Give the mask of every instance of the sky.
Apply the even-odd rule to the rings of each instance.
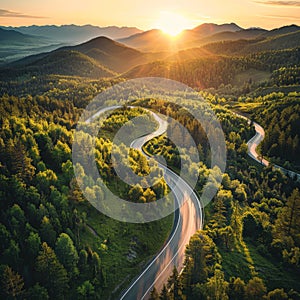
[[[122,26],[134,26],[144,30],[162,27],[173,22],[177,27],[192,28],[203,23],[214,23],[218,24],[234,22],[245,28],[252,27],[262,27],[267,29],[276,28],[284,25],[293,24],[300,25],[300,0],[175,0],[87,0],[53,0],[49,1],[33,0],[0,0],[0,25],[5,26],[38,25],[57,24],[55,25],[71,24],[75,24],[79,25],[90,24],[103,27],[111,25]]]

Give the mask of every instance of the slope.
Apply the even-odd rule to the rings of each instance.
[[[3,76],[12,77],[28,75],[31,76],[48,75],[52,74],[63,75],[78,76],[83,77],[94,78],[111,77],[117,74],[101,65],[91,58],[77,51],[66,51],[62,50],[60,51],[55,51],[24,66],[20,66],[15,68],[5,69],[1,72]]]
[[[144,63],[146,58],[144,53],[128,47],[105,37],[98,37],[80,45],[61,48],[63,50],[74,50],[82,53],[94,59],[98,62],[110,69],[116,72],[124,72],[133,67],[139,64]]]
[[[12,29],[19,32],[24,34],[28,34],[34,36],[43,36],[53,40],[54,41],[59,41],[71,43],[80,43],[99,36],[106,36],[113,39],[117,39],[126,37],[143,31],[139,29],[134,27],[116,27],[118,26],[101,27],[89,25],[77,26],[79,25],[60,25],[62,26],[51,25],[39,26],[33,25],[31,26],[9,27],[1,27],[7,29]]]
[[[230,32],[234,32],[242,29],[242,28],[233,23],[229,24],[215,25],[217,24],[209,24],[205,23],[193,29],[189,30],[185,30],[178,36],[174,38],[164,33],[160,30],[156,29],[151,30],[136,34],[123,39],[117,40],[122,43],[128,46],[138,49],[142,51],[154,52],[161,51],[170,51],[175,52],[179,50],[185,49],[191,46],[191,45],[195,45],[194,42],[210,35],[225,31]]]
[[[131,68],[143,63],[145,63],[152,59],[151,56],[136,50],[128,47],[105,37],[98,37],[82,44],[74,46],[68,46],[60,48],[51,52],[45,53],[41,53],[37,55],[30,56],[15,62],[14,62],[9,66],[14,67],[26,66],[33,63],[38,60],[44,59],[46,60],[49,55],[53,55],[58,52],[63,51],[75,51],[83,54],[90,59],[93,59],[93,61],[115,72],[121,73],[127,71]]]

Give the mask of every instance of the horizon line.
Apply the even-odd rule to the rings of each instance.
[[[126,25],[95,25],[90,23],[86,24],[77,24],[73,23],[67,24],[55,24],[51,23],[53,24],[36,25],[38,24],[24,25],[15,26],[13,25],[1,25],[0,23],[0,27],[11,28],[30,27],[34,26],[39,27],[44,27],[48,26],[59,27],[70,26],[83,27],[88,26],[97,27],[101,29],[105,29],[114,27],[119,29],[126,28],[130,29],[130,28],[139,30],[143,32],[154,30],[162,30],[158,28],[154,28],[142,29],[136,26]],[[266,28],[258,26],[243,27],[234,22],[217,23],[211,22],[204,22],[192,28],[186,28],[181,31],[189,30],[193,30],[202,25],[208,24],[219,25],[235,25],[239,27],[243,30],[252,29],[260,29],[267,30]],[[279,27],[273,27],[268,30],[272,30],[284,27],[293,26],[299,26],[300,28],[300,25],[299,25],[295,23],[288,23],[290,24],[283,25]]]

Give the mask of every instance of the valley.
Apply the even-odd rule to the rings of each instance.
[[[141,30],[135,27],[76,25],[48,26],[0,26],[0,102],[0,214],[0,270],[0,299],[149,299],[153,300],[224,299],[300,299],[300,242],[299,238],[300,202],[299,184],[300,122],[300,27],[294,24],[273,29],[244,28],[234,23],[205,23],[171,37],[159,29]],[[177,202],[182,204],[175,212],[151,222],[133,222],[124,222],[105,215],[98,207],[118,197],[131,204],[148,205],[157,203],[165,196],[167,205]],[[201,123],[189,111],[211,116],[205,105],[206,101],[220,122],[226,145],[226,168],[224,172],[211,159],[221,149],[212,149],[209,140],[220,133],[212,120],[210,125]],[[154,92],[146,97],[134,83],[134,79],[155,77],[174,80],[190,88],[166,91],[165,97]],[[113,150],[117,158],[117,165],[125,166],[143,180],[131,185],[119,177],[112,160]],[[111,93],[104,103],[105,111],[92,106],[94,113],[83,125],[81,118],[91,101],[106,91]],[[114,196],[110,195],[94,177],[86,172],[90,159],[94,160],[98,174]],[[114,145],[119,130],[127,126],[127,137],[136,135],[129,145]],[[202,196],[208,182],[209,189],[217,191],[212,200],[204,203]],[[74,164],[74,150],[82,149],[82,165]],[[132,213],[125,205],[117,208],[125,219]],[[132,91],[127,92],[122,83],[133,82]],[[144,126],[134,126],[134,118],[142,118]],[[148,174],[154,174],[155,185],[146,186],[150,181]],[[190,134],[195,144],[190,145],[185,130]],[[182,166],[188,169],[187,175],[182,177]],[[196,178],[195,188],[190,187],[190,180]],[[94,151],[86,150],[93,141]],[[199,162],[192,161],[195,154],[199,157]],[[100,132],[91,137],[96,127]],[[82,127],[84,132],[75,132]]]

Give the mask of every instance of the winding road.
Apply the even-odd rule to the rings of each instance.
[[[183,264],[185,255],[185,246],[188,244],[191,237],[196,231],[202,228],[203,222],[203,213],[200,201],[195,193],[187,183],[175,173],[164,165],[158,163],[159,167],[163,169],[165,173],[165,179],[173,194],[179,203],[183,197],[185,200],[184,204],[176,211],[172,232],[166,244],[163,248],[152,260],[145,269],[134,281],[121,296],[120,299],[148,299],[151,291],[155,285],[157,290],[161,290],[164,283],[166,283],[175,265],[179,271],[183,268]],[[150,112],[159,125],[158,129],[154,132],[146,136],[140,137],[131,143],[131,147],[143,151],[142,148],[145,143],[153,138],[162,134],[167,130],[168,123],[151,111],[147,111]]]
[[[253,123],[256,133],[247,143],[248,148],[248,152],[247,152],[250,157],[259,163],[265,166],[267,166],[271,163],[269,161],[261,157],[256,151],[258,146],[263,140],[265,136],[265,132],[262,126],[255,122],[253,122]],[[275,164],[273,166],[277,169],[281,170],[283,173],[288,175],[292,178],[297,178],[298,181],[300,181],[300,174],[290,170],[284,168]],[[247,120],[249,124],[252,123],[250,119],[244,116],[237,113],[234,113],[238,116],[242,118]]]
[[[183,268],[185,253],[185,248],[193,234],[203,226],[203,210],[198,197],[191,187],[181,178],[175,173],[164,165],[158,162],[159,167],[163,169],[165,174],[165,179],[176,201],[181,202],[184,198],[184,204],[175,211],[175,216],[172,231],[168,239],[162,249],[153,258],[148,264],[140,275],[136,277],[127,289],[123,291],[120,297],[121,300],[148,299],[154,286],[159,291],[167,281],[175,265],[179,271]],[[142,150],[143,145],[148,141],[166,132],[168,124],[154,112],[147,110],[153,117],[159,125],[156,131],[148,135],[140,137],[133,141],[130,146],[135,149]],[[111,106],[100,110],[85,121],[89,123],[102,114],[119,108],[122,106]],[[144,155],[148,156],[145,152]]]
[[[180,202],[185,199],[184,203],[180,208],[176,210],[172,231],[168,239],[163,247],[157,255],[150,261],[141,274],[137,276],[126,290],[121,293],[120,300],[148,299],[154,286],[160,291],[164,283],[166,283],[175,265],[180,272],[183,267],[185,248],[193,234],[203,226],[203,210],[198,197],[187,183],[175,173],[164,165],[158,162],[159,167],[163,169],[165,173],[165,179],[171,190],[176,200]],[[248,149],[248,155],[253,159],[264,166],[268,166],[270,162],[265,159],[261,159],[256,150],[258,146],[264,138],[265,134],[264,129],[256,122],[253,123],[256,133],[247,143]],[[168,124],[154,112],[146,110],[151,114],[158,124],[158,129],[154,132],[145,136],[139,137],[129,145],[133,148],[143,151],[142,147],[148,141],[166,132]],[[120,108],[122,106],[112,106],[100,110],[85,121],[89,123],[103,113]],[[274,164],[274,167],[291,176],[296,176],[300,181],[300,175],[290,170],[287,170]],[[238,116],[245,119],[250,123],[250,119],[235,112]],[[144,155],[148,156],[145,152]]]
[[[196,231],[202,227],[203,217],[200,202],[196,194],[191,189],[188,184],[172,171],[162,164],[158,164],[165,170],[166,180],[176,198],[185,197],[186,190],[191,196],[179,210],[179,214],[175,214],[175,218],[172,233],[165,247],[157,254],[146,268],[134,281],[122,295],[120,299],[147,299],[152,288],[155,285],[158,291],[163,287],[172,271],[174,264],[179,270],[183,268],[185,246],[189,243],[189,239]],[[256,134],[247,142],[248,150],[248,155],[253,159],[265,166],[269,166],[269,162],[265,159],[261,159],[256,151],[257,147],[264,138],[265,134],[264,129],[258,123],[254,122]],[[167,130],[167,123],[154,113],[149,111],[158,123],[159,127],[156,131],[151,134],[139,138],[131,143],[131,147],[143,151],[142,148],[145,143],[153,138],[162,134]],[[291,176],[297,176],[298,181],[300,178],[300,174],[285,169],[274,164],[274,167]],[[243,116],[239,115],[250,123],[250,119]],[[176,188],[174,182],[179,181]]]

